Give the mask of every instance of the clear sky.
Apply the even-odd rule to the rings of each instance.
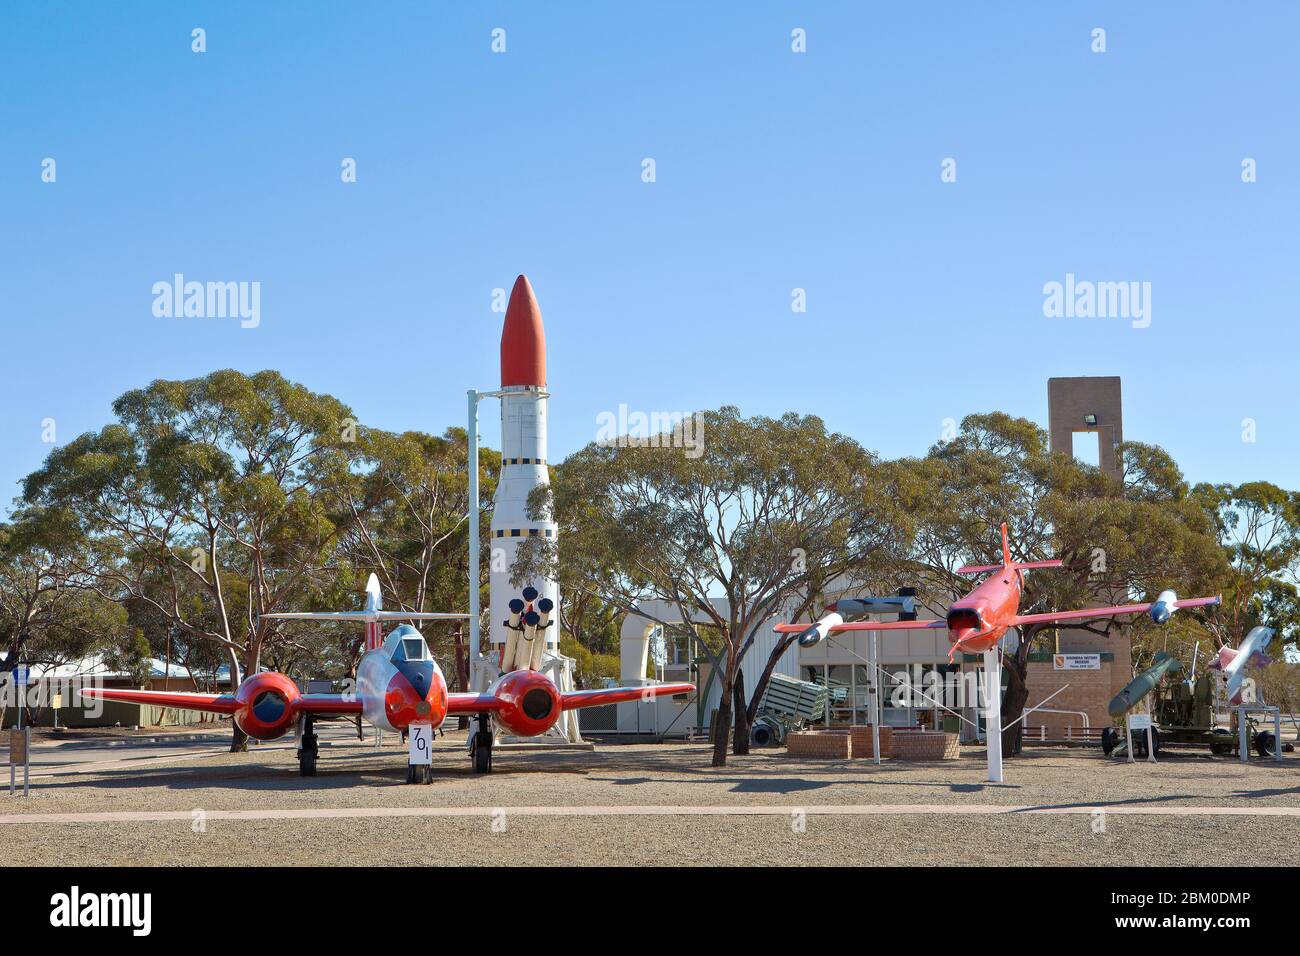
[[[594,439],[601,411],[686,411],[734,402],[745,414],[814,413],[882,455],[922,454],[940,436],[943,420],[994,408],[1046,422],[1046,378],[1061,375],[1122,375],[1128,438],[1163,444],[1193,480],[1299,482],[1300,417],[1294,386],[1300,330],[1299,5],[1292,2],[942,3],[223,3],[6,4],[0,17],[0,271],[6,358],[0,382],[0,501],[47,453],[42,420],[53,418],[59,443],[109,422],[113,398],[154,379],[269,368],[348,402],[367,425],[436,431],[464,422],[465,389],[495,387],[501,314],[492,311],[492,293],[528,273],[547,321],[553,461]],[[152,285],[178,273],[190,280],[260,282],[260,321],[155,317]],[[1150,283],[1150,320],[1044,317],[1045,283],[1089,280]],[[496,406],[486,407],[484,441],[497,444]],[[806,289],[807,312],[791,311],[793,289]],[[192,29],[206,30],[206,53],[192,52]],[[343,160],[355,159],[357,182],[341,182]],[[794,29],[806,30],[806,53],[791,51]],[[956,182],[940,181],[945,159],[956,160]],[[56,182],[42,182],[43,159],[55,159]],[[1244,159],[1256,161],[1257,182],[1242,182]],[[1244,418],[1256,421],[1256,441],[1242,441]],[[1105,29],[1105,53],[1094,53],[1093,29]],[[505,30],[505,53],[492,52],[495,28]],[[643,182],[644,159],[654,159],[656,182]]]

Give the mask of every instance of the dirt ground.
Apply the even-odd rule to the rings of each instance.
[[[1281,762],[1170,755],[1155,764],[1110,761],[1093,750],[1039,749],[1007,762],[1004,784],[986,783],[983,749],[971,749],[958,761],[928,763],[808,762],[771,750],[731,759],[726,768],[710,769],[708,747],[695,744],[601,745],[594,752],[498,752],[491,775],[471,774],[460,733],[438,740],[432,785],[405,785],[405,749],[352,742],[322,748],[319,777],[299,777],[292,749],[210,754],[41,778],[28,799],[0,797],[7,862],[22,864],[250,864],[250,856],[278,864],[555,864],[639,865],[651,860],[676,865],[743,864],[924,865],[929,864],[1300,865],[1300,754]],[[221,811],[289,814],[322,810],[344,815],[281,819],[225,819]],[[54,814],[144,814],[146,818],[66,822]],[[547,816],[548,808],[582,808],[565,816]],[[9,822],[20,815],[39,815],[40,822]]]

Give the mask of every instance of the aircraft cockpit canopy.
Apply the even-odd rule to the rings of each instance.
[[[395,663],[406,662],[425,661],[431,659],[425,640],[416,628],[410,625],[401,625],[392,632],[389,642],[392,646],[391,660]]]

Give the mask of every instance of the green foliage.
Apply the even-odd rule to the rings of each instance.
[[[565,635],[561,637],[560,650],[562,654],[575,660],[576,681],[580,688],[592,688],[601,686],[602,679],[608,678],[617,679],[620,675],[620,660],[617,654],[594,653],[571,636]]]
[[[70,580],[112,601],[145,603],[190,638],[219,644],[237,673],[252,673],[279,634],[258,616],[293,604],[326,575],[338,532],[324,505],[325,493],[346,471],[345,437],[352,413],[332,396],[317,395],[271,371],[249,375],[227,370],[185,381],[160,381],[123,395],[113,405],[118,421],[54,450],[24,485],[24,507],[58,524],[58,535],[81,548],[70,569]]]
[[[150,680],[152,673],[151,648],[142,628],[135,628],[130,633],[130,637],[109,651],[104,658],[105,663],[110,669],[128,674],[133,687],[142,687]]]
[[[1202,507],[1227,560],[1221,583],[1225,603],[1217,620],[1216,637],[1234,646],[1257,624],[1267,624],[1278,630],[1281,644],[1296,646],[1300,633],[1300,594],[1296,591],[1300,573],[1300,493],[1289,492],[1267,482],[1249,482],[1237,486],[1201,484],[1191,491],[1193,499]]]
[[[657,623],[697,622],[710,626],[722,643],[723,720],[728,717],[732,684],[755,633],[789,605],[812,607],[828,581],[861,572],[907,538],[908,518],[897,506],[890,472],[848,437],[828,432],[820,418],[788,414],[780,418],[742,418],[735,407],[697,414],[693,452],[661,441],[627,447],[593,443],[572,456],[556,471],[553,486],[538,489],[529,506],[535,518],[553,510],[559,522],[563,563],[554,542],[532,537],[519,545],[516,576],[557,575],[562,589],[561,610],[578,595],[591,595],[624,613],[655,598],[674,609]],[[725,740],[719,737],[714,763],[725,761]]]

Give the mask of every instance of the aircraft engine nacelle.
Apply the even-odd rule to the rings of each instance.
[[[1155,624],[1165,624],[1176,610],[1175,603],[1178,599],[1176,593],[1172,590],[1163,590],[1158,596],[1149,611],[1150,616]]]
[[[239,687],[235,696],[239,706],[233,716],[235,723],[249,736],[263,741],[278,738],[293,727],[296,718],[300,693],[293,681],[282,673],[266,671],[255,674],[245,680]]]
[[[558,690],[551,680],[539,672],[525,669],[513,671],[505,676],[497,683],[494,694],[502,704],[495,712],[496,721],[518,736],[536,736],[544,733],[556,723],[561,713],[561,700]]]

